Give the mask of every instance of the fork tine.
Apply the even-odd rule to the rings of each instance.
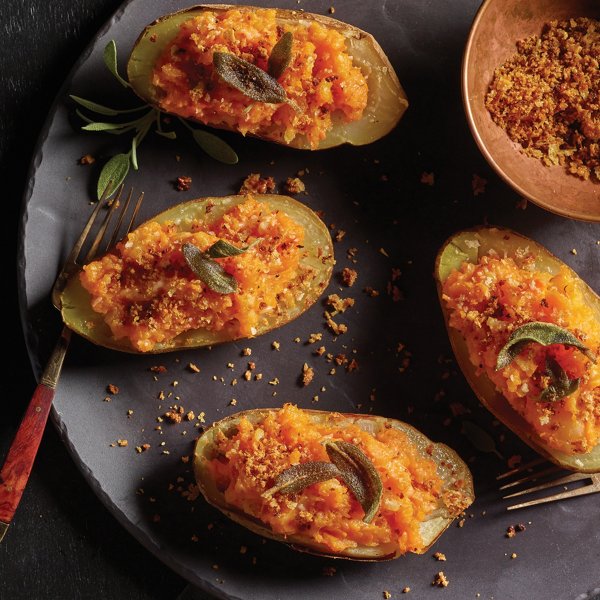
[[[503,490],[520,485],[520,484],[539,479],[548,475],[552,474],[561,470],[560,467],[554,465],[550,467],[541,471],[531,473],[530,475],[520,478],[507,484],[505,484],[499,487],[499,490]]]
[[[136,203],[135,207],[130,220],[126,233],[129,233],[133,227],[136,218],[139,211],[144,198],[144,192],[141,192]]]
[[[497,480],[502,480],[530,469],[546,462],[546,459],[540,457],[538,458],[506,472],[501,474],[496,477]]]
[[[115,226],[113,234],[111,238],[107,244],[105,250],[106,252],[110,248],[116,243],[119,238],[119,232],[124,219],[124,217],[128,210],[133,194],[133,188],[131,188],[128,194],[124,205],[121,211],[120,210],[119,218]]]
[[[574,473],[542,484],[503,496],[503,499],[506,499],[550,488],[576,481],[591,479],[589,474]]]
[[[112,216],[114,212],[119,205],[120,199],[125,185],[121,185],[116,196],[112,201],[110,208],[106,215],[90,249],[86,255],[84,262],[90,261],[96,254],[99,246],[103,238]]]
[[[545,503],[568,498],[600,492],[600,489],[592,485],[587,485],[574,490],[568,490],[557,494],[507,507],[507,510],[514,510],[543,503]]]

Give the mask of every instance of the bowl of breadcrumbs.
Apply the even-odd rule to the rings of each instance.
[[[463,100],[469,125],[480,150],[499,175],[520,194],[543,208],[567,217],[589,221],[600,222],[600,0],[485,0],[475,18],[465,50],[462,69]]]

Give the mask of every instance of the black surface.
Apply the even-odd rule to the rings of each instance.
[[[430,276],[435,250],[451,231],[486,220],[514,227],[546,244],[598,288],[597,227],[568,222],[529,206],[525,212],[515,208],[518,199],[492,175],[470,138],[460,107],[458,76],[462,46],[477,2],[412,2],[397,0],[371,6],[352,2],[336,5],[336,16],[376,31],[407,89],[412,106],[399,128],[387,139],[366,149],[345,148],[316,155],[304,155],[229,136],[240,154],[241,164],[233,170],[198,161],[192,148],[183,145],[181,168],[173,160],[174,150],[151,138],[144,144],[141,173],[130,181],[153,191],[145,210],[148,215],[167,204],[203,194],[229,193],[247,172],[258,170],[281,178],[309,165],[308,201],[349,232],[337,249],[340,266],[346,266],[345,248],[359,246],[359,286],[370,285],[384,289],[392,265],[403,269],[400,285],[406,299],[396,305],[385,294],[372,302],[353,290],[359,306],[347,316],[352,334],[335,345],[326,337],[332,351],[344,343],[359,349],[360,372],[354,376],[325,377],[321,362],[317,382],[328,385],[318,407],[350,409],[365,403],[377,413],[404,418],[437,440],[449,442],[467,458],[475,453],[459,432],[459,420],[443,427],[450,400],[460,400],[473,410],[472,419],[493,430],[490,415],[478,408],[454,365],[437,359],[450,353]],[[398,594],[403,585],[411,585],[415,599],[442,592],[448,598],[474,597],[477,591],[485,598],[572,598],[599,583],[600,551],[596,501],[591,497],[531,511],[521,517],[533,521],[527,533],[509,544],[502,535],[510,522],[493,490],[493,474],[505,466],[493,456],[476,455],[473,465],[480,497],[464,530],[451,529],[436,548],[450,556],[444,570],[452,580],[450,589],[432,591],[428,584],[439,566],[428,557],[411,557],[382,565],[335,564],[339,572],[333,578],[322,578],[323,561],[297,555],[271,543],[265,545],[219,518],[199,501],[194,516],[187,505],[163,492],[177,474],[188,475],[177,459],[190,445],[173,429],[165,436],[174,456],[168,459],[151,453],[136,462],[131,450],[115,461],[105,442],[149,426],[157,406],[141,403],[177,377],[186,404],[208,409],[207,421],[247,407],[292,400],[307,406],[317,389],[303,391],[294,385],[303,361],[310,358],[310,348],[294,346],[291,340],[321,327],[320,308],[275,335],[248,343],[261,361],[267,379],[276,374],[283,380],[275,401],[266,385],[261,390],[210,384],[210,375],[235,376],[224,367],[231,360],[239,368],[239,346],[220,349],[164,358],[171,374],[155,385],[143,370],[157,361],[150,358],[122,357],[76,342],[57,399],[61,429],[87,478],[119,518],[161,557],[196,581],[203,581],[237,597],[379,597],[386,587]],[[51,130],[32,196],[27,252],[28,263],[29,339],[35,351],[39,335],[42,350],[51,337],[43,300],[64,247],[81,225],[85,195],[93,176],[73,163],[83,152],[113,153],[115,139],[85,138],[66,123],[66,106],[59,103],[58,124]],[[112,30],[123,48],[136,37],[139,26],[163,11],[181,6],[172,2],[143,3],[138,0]],[[102,74],[96,51],[73,82],[70,90],[108,102],[120,91]],[[160,526],[147,524],[155,507],[134,495],[141,473],[146,490],[155,493],[163,517]],[[186,196],[174,194],[169,181],[183,169],[194,177],[194,189]],[[118,376],[123,390],[118,403],[101,404],[104,384]],[[508,433],[498,444],[503,455],[531,453]],[[414,355],[405,375],[397,371],[401,359],[393,351],[401,340]],[[487,193],[475,198],[470,187],[473,172],[489,179]],[[201,385],[182,368],[192,357],[202,362]],[[195,546],[188,540],[195,527],[203,532],[208,520],[218,525]],[[243,542],[259,560],[256,570],[237,554]],[[423,170],[435,172],[435,187],[425,186],[418,181]],[[325,13],[330,3],[306,1],[305,8]],[[275,355],[269,348],[271,338],[283,341],[286,350]],[[60,508],[71,497],[59,478]],[[105,528],[97,537],[109,550],[114,547]],[[153,573],[163,573],[152,559],[139,559]],[[132,406],[138,416],[128,425],[123,410]],[[151,591],[161,598],[172,595],[153,582]],[[80,560],[76,552],[59,544],[69,560]],[[369,391],[377,386],[377,401],[368,405]],[[226,405],[232,396],[241,398],[236,410]],[[138,597],[119,584],[120,597]],[[49,240],[45,254],[39,254],[39,240]],[[520,560],[510,561],[505,552],[518,551]],[[378,251],[380,245],[392,256],[388,262]],[[435,400],[437,391],[443,387],[447,396]],[[215,561],[221,565],[218,574],[211,570]],[[568,253],[576,245],[577,257]]]
[[[54,428],[50,426],[46,431],[30,481],[12,526],[0,547],[0,596],[1,600],[40,599],[61,599],[150,600],[176,597],[185,585],[183,580],[157,560],[124,530],[98,500],[78,472]],[[0,412],[0,457],[4,456],[33,391],[35,383],[25,348],[20,324],[17,317],[18,305],[13,267],[16,253],[18,221],[28,168],[38,135],[56,93],[77,58],[90,39],[121,2],[112,0],[2,0],[0,8],[0,30],[3,36],[0,51],[0,174],[4,215],[2,223],[6,261],[8,298],[11,316],[5,320],[6,342],[10,344],[11,357],[4,369],[2,408]]]

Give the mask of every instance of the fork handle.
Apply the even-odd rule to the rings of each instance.
[[[65,328],[60,337],[49,360],[40,382],[37,386],[9,450],[0,474],[0,542],[14,516],[30,475],[44,431],[55,392],[55,388],[70,339],[70,331]]]

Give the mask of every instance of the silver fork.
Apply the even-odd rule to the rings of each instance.
[[[552,465],[542,458],[538,458],[517,468],[511,470],[498,476],[497,481],[503,481],[517,476],[517,479],[504,484],[498,489],[503,492],[512,491],[503,496],[503,499],[511,499],[543,490],[563,486],[565,490],[561,492],[509,506],[506,510],[513,510],[544,503],[600,492],[600,473],[569,473],[533,486],[513,492],[512,488],[518,488],[523,485],[543,480],[565,471],[560,466]],[[572,489],[568,488],[568,484],[585,480],[589,481],[585,485]]]
[[[24,415],[8,453],[0,474],[0,540],[1,542],[14,516],[28,480],[45,427],[71,336],[71,331],[64,326]],[[110,205],[94,240],[82,263],[88,262],[96,256],[103,242],[108,237],[106,233],[113,215],[121,205],[120,201],[123,193],[122,185],[115,198],[107,203],[107,196],[105,192],[93,211],[80,236],[66,260],[54,284],[52,291],[52,302],[56,309],[61,310],[61,295],[70,277],[80,269],[80,264],[77,260],[95,222],[102,206]],[[112,235],[106,244],[106,250],[119,239],[119,233],[133,196],[132,188],[124,202]],[[143,192],[138,197],[124,236],[131,230],[143,199]]]

